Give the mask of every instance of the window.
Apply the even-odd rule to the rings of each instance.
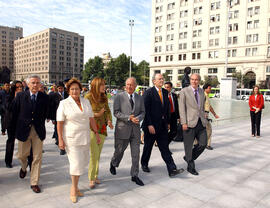
[[[167,6],[167,9],[170,10],[175,8],[175,2],[171,3],[170,2]]]
[[[270,55],[270,47],[268,47],[267,50],[267,56],[269,59]]]
[[[266,69],[266,73],[270,73],[270,66],[267,66]]]
[[[217,73],[218,69],[216,68],[208,68],[208,73],[210,74]]]
[[[258,34],[253,34],[253,42],[258,42],[259,36]]]
[[[217,51],[211,51],[210,50],[209,55],[208,57],[211,59],[220,57],[219,56],[219,52]]]
[[[186,49],[187,49],[187,43],[180,43],[179,46],[179,50]]]
[[[247,35],[246,38],[246,43],[251,43],[252,39],[252,35]]]
[[[156,19],[156,23],[163,21],[162,20],[162,16],[157,16]]]
[[[254,10],[254,15],[258,15],[260,12],[260,7],[258,6],[256,6]]]
[[[183,10],[181,11],[180,12],[180,16],[181,18],[189,16],[188,15],[188,10]]]
[[[254,20],[254,28],[259,28],[259,20]]]
[[[247,24],[247,29],[252,29],[252,21],[248,21]]]
[[[227,73],[235,73],[236,72],[236,68],[227,68]]]
[[[200,74],[200,69],[192,69],[191,71],[192,75],[194,73]]]
[[[178,58],[179,62],[181,60],[186,60],[186,54],[179,54]]]
[[[171,41],[174,40],[174,34],[168,34],[167,37],[167,41]]]
[[[199,25],[203,24],[202,23],[202,18],[198,18],[200,19],[195,19],[193,20],[193,24],[194,26]]]
[[[174,29],[174,23],[170,24],[168,24],[167,27],[167,31],[175,30]]]
[[[186,39],[187,37],[187,32],[183,32],[179,33],[179,39]]]
[[[171,20],[175,18],[174,17],[175,13],[172,13],[167,15],[167,20]],[[162,17],[162,16],[161,15],[161,17]],[[160,19],[160,21],[161,21],[161,20]]]
[[[187,21],[184,21],[179,23],[180,25],[179,26],[181,29],[189,27],[188,26]]]

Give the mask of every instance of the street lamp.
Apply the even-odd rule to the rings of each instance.
[[[130,58],[129,73],[129,77],[131,77],[131,70],[132,56],[132,28],[134,25],[134,20],[129,20],[130,32]]]

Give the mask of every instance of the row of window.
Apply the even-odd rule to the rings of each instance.
[[[245,56],[257,56],[258,54],[258,49],[257,47],[254,47],[250,48],[246,48],[245,51]],[[208,58],[211,59],[219,58],[219,51],[209,51],[208,54]],[[230,49],[232,50],[227,50],[227,56],[230,57],[236,57],[237,55],[237,49]],[[201,53],[191,53],[191,58],[192,60],[201,59]],[[183,53],[185,54],[179,54],[178,57],[178,61],[187,60],[187,54]],[[166,61],[172,61],[174,60],[173,55],[166,55]],[[160,62],[161,60],[161,56],[155,56],[154,58],[154,62]],[[267,49],[267,57],[270,58],[270,45]]]

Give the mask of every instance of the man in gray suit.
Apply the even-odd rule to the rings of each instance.
[[[116,167],[118,167],[122,159],[124,152],[130,142],[132,162],[131,171],[132,181],[141,186],[145,184],[138,178],[139,168],[140,144],[140,138],[141,134],[140,129],[140,121],[144,120],[145,112],[144,101],[142,97],[134,92],[137,84],[135,78],[131,77],[126,80],[125,92],[120,93],[116,95],[113,106],[114,112],[114,116],[117,118],[115,130],[115,151],[113,156],[111,160],[110,169],[111,174],[116,176]]]
[[[192,74],[190,78],[191,84],[190,86],[185,88],[181,90],[180,95],[179,109],[180,113],[180,118],[182,126],[183,132],[185,153],[184,160],[188,163],[187,171],[194,175],[199,175],[195,168],[195,161],[204,150],[206,146],[207,142],[206,123],[207,123],[204,110],[205,98],[204,91],[199,87],[199,83],[201,79],[199,74]],[[193,147],[195,137],[198,141],[198,144]]]

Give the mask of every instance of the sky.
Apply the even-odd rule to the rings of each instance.
[[[130,32],[129,19],[134,19],[132,53],[133,61],[137,63],[143,60],[149,61],[150,51],[151,2],[151,0],[63,0],[0,0],[0,25],[12,27],[17,26],[23,27],[23,33],[24,37],[48,28],[57,28],[79,33],[85,37],[85,47],[84,62],[95,56],[100,56],[104,53],[110,52],[113,58],[122,53],[126,53],[129,57],[130,51]]]

